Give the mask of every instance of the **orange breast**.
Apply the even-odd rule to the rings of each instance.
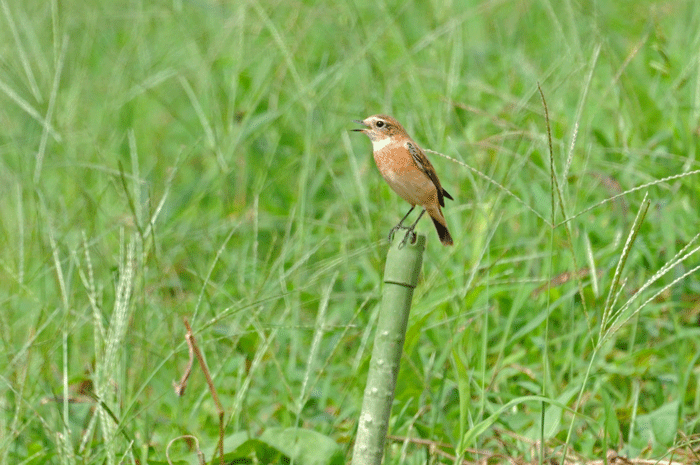
[[[384,148],[374,153],[375,162],[381,174],[393,190],[401,197],[412,205],[426,206],[437,202],[437,190],[430,178],[417,167],[407,148],[402,143],[388,145]]]

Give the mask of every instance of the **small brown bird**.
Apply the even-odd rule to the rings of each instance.
[[[451,195],[443,188],[432,165],[421,148],[410,137],[400,123],[390,116],[382,115],[373,115],[361,121],[354,121],[367,127],[353,130],[365,133],[372,142],[374,159],[379,171],[390,186],[398,195],[411,204],[411,209],[389,233],[389,241],[391,241],[395,232],[400,229],[406,229],[407,233],[402,242],[404,245],[410,236],[415,237],[414,229],[426,210],[432,219],[442,244],[451,246],[453,242],[441,209],[445,205],[444,198],[453,199]],[[416,205],[424,207],[418,218],[409,228],[402,225]]]

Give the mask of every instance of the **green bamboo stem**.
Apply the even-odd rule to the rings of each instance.
[[[426,239],[424,235],[418,235],[415,243],[399,247],[401,241],[397,239],[391,244],[387,256],[385,268],[383,293],[374,344],[353,453],[352,464],[357,465],[381,465],[385,440],[400,363],[413,293],[421,270]]]

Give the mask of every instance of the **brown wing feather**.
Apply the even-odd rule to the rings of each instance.
[[[414,161],[419,169],[428,176],[436,187],[438,195],[438,202],[443,208],[445,205],[443,196],[451,200],[454,200],[452,196],[443,189],[438,178],[434,168],[422,150],[414,143],[410,141],[406,143],[406,145]]]

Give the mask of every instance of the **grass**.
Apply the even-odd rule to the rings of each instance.
[[[171,389],[188,362],[183,316],[191,322],[225,410],[227,452],[246,442],[262,463],[282,461],[274,446],[289,440],[289,428],[299,427],[307,444],[332,443],[348,461],[371,348],[389,228],[405,213],[406,205],[385,185],[374,168],[367,139],[349,133],[353,120],[379,112],[395,115],[421,145],[461,162],[431,157],[445,187],[457,199],[444,210],[456,244],[444,249],[426,220],[419,227],[429,237],[422,280],[416,291],[384,462],[410,464],[513,459],[531,463],[602,460],[610,450],[629,457],[697,462],[700,427],[698,267],[700,82],[700,11],[693,0],[591,3],[559,2],[309,2],[37,2],[0,2],[0,296],[1,300],[0,461],[6,463],[164,463],[171,440],[194,435],[210,461],[218,436],[218,418],[203,376],[195,370],[183,398]],[[170,445],[170,457],[195,464],[194,442],[181,440]],[[332,449],[317,448],[317,463],[333,463]],[[539,83],[546,101],[551,129],[551,155]]]

